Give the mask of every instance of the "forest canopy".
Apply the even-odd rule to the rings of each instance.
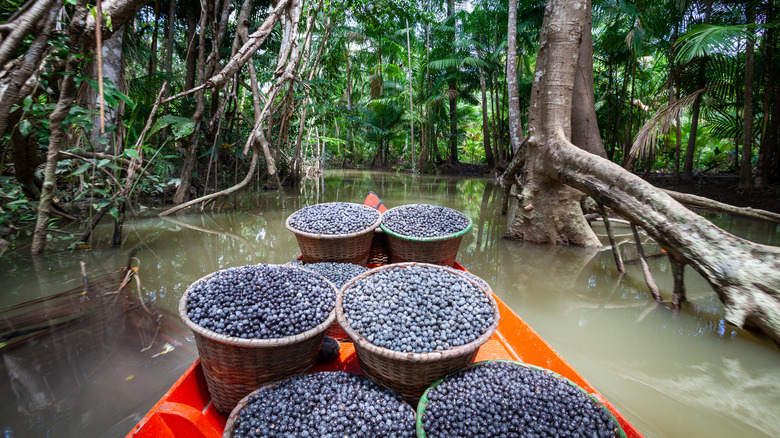
[[[4,239],[35,235],[32,252],[41,252],[48,240],[66,235],[74,222],[81,224],[75,240],[88,240],[92,228],[102,219],[117,222],[153,201],[184,206],[194,198],[205,209],[234,191],[251,185],[268,188],[294,184],[326,167],[356,167],[418,172],[503,172],[515,156],[510,121],[516,104],[520,138],[528,134],[529,110],[545,2],[518,0],[512,34],[515,50],[508,53],[510,2],[490,0],[454,1],[410,0],[386,1],[164,1],[8,0],[0,8],[0,193],[3,203],[0,225]],[[606,158],[638,174],[661,173],[685,182],[718,172],[738,176],[741,191],[768,188],[779,178],[780,114],[777,59],[777,5],[772,2],[596,2],[592,6],[594,109]]]

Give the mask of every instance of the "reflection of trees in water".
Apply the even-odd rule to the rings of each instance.
[[[176,315],[152,308],[151,313],[143,308],[133,295],[123,293],[119,296],[106,294],[116,290],[117,282],[102,283],[99,290],[90,284],[89,295],[73,294],[77,297],[89,296],[89,302],[74,310],[75,319],[66,325],[53,325],[54,329],[36,332],[27,341],[0,352],[0,391],[7,395],[0,411],[6,433],[15,436],[101,436],[116,424],[115,412],[145,411],[150,403],[149,396],[158,392],[160,378],[172,369],[191,362],[196,355],[193,347],[185,339],[187,335]],[[75,304],[49,300],[25,307],[24,317],[14,321],[40,324],[38,316],[46,316],[57,308]],[[6,322],[19,315],[10,315],[6,312],[3,317]],[[145,365],[139,369],[139,362]]]
[[[780,383],[776,366],[763,367],[745,366],[740,359],[722,357],[710,362],[692,365],[681,365],[670,362],[662,376],[644,374],[640,368],[621,377],[641,383],[652,382],[652,387],[669,399],[684,405],[690,410],[716,411],[721,417],[717,422],[738,430],[738,436],[777,436],[777,428],[780,423]],[[698,422],[692,419],[693,425]],[[692,424],[689,428],[696,429]]]

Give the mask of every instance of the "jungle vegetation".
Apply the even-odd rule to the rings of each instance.
[[[113,218],[117,245],[125,215],[134,215],[154,197],[175,205],[160,214],[169,214],[192,205],[207,209],[239,189],[252,186],[272,189],[297,183],[327,167],[379,168],[417,172],[463,172],[478,167],[496,172],[513,204],[506,236],[541,243],[597,245],[581,207],[584,193],[604,216],[607,208],[642,228],[666,250],[680,273],[689,264],[706,278],[727,306],[729,321],[741,326],[747,319],[780,338],[780,310],[777,248],[760,247],[726,234],[672,200],[681,196],[662,192],[635,175],[663,171],[676,180],[691,181],[708,172],[730,172],[739,177],[738,191],[768,189],[780,177],[777,6],[774,2],[655,1],[581,2],[549,1],[313,0],[177,1],[106,0],[95,5],[85,0],[8,0],[0,9],[0,165],[3,205],[0,225],[8,236],[31,235],[31,252],[37,253],[69,223],[81,223],[77,238],[85,241],[99,220]],[[674,297],[685,300],[682,284]]]

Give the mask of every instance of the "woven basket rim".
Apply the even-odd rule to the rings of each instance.
[[[214,276],[215,273],[223,270],[219,270],[202,277],[195,281],[186,289],[179,302],[179,316],[192,331],[212,341],[227,345],[254,348],[259,348],[278,347],[297,343],[314,337],[325,331],[330,324],[336,319],[335,308],[331,311],[323,322],[308,330],[297,334],[280,338],[258,339],[243,338],[225,335],[220,334],[202,327],[196,324],[188,317],[186,307],[187,299],[193,286]],[[304,270],[308,273],[319,275],[321,277],[337,291],[335,285],[324,277],[312,271]],[[270,265],[273,266],[282,266],[288,269],[301,269],[297,266],[279,265]]]
[[[223,438],[230,438],[235,423],[240,415],[241,410],[247,405],[250,398],[256,394],[262,389],[271,386],[276,385],[286,379],[281,379],[265,383],[248,394],[239,401],[228,416],[223,433]]]
[[[389,235],[403,240],[419,242],[432,242],[446,240],[465,235],[473,226],[473,221],[470,216],[457,210],[445,207],[463,216],[468,219],[468,225],[462,230],[448,235],[431,237],[421,237],[409,236],[398,233],[390,229],[383,223],[380,224],[380,229]],[[386,211],[384,215],[393,210],[398,209],[412,205],[432,205],[430,204],[406,204],[400,206],[394,207]]]
[[[401,263],[384,265],[374,268],[355,277],[349,281],[338,291],[336,301],[336,312],[338,322],[356,345],[377,355],[382,357],[400,361],[421,363],[437,361],[450,358],[464,356],[474,352],[492,336],[498,325],[500,316],[498,306],[493,296],[492,290],[486,281],[484,286],[460,271],[450,267],[432,264],[415,262]],[[457,275],[471,282],[487,295],[490,304],[493,311],[493,321],[483,334],[471,342],[444,350],[421,353],[401,352],[374,345],[352,328],[348,322],[344,313],[342,305],[343,298],[345,291],[356,282],[369,276],[386,269],[406,268],[413,266],[420,266],[431,269],[441,269]]]
[[[548,375],[563,381],[579,390],[587,396],[609,415],[616,427],[616,436],[623,438],[627,438],[626,434],[619,422],[607,406],[592,394],[571,380],[549,369],[519,361],[503,359],[495,359],[471,363],[461,369],[450,374],[452,374],[492,363],[509,363],[516,366],[528,368],[544,372]],[[426,408],[429,402],[428,395],[430,391],[434,389],[450,375],[448,375],[434,381],[424,392],[420,399],[416,409],[416,425],[417,437],[426,437],[423,422],[423,416]]]
[[[365,229],[357,232],[345,234],[322,234],[306,232],[293,228],[290,224],[290,218],[302,209],[296,211],[288,216],[285,222],[286,228],[294,234],[314,239],[346,239],[363,235],[374,231],[382,223],[382,213],[376,209],[362,204],[347,202],[329,202],[327,203],[320,203],[305,207],[306,208],[316,205],[333,204],[346,204],[357,205],[369,209],[378,213],[377,219],[375,222]]]

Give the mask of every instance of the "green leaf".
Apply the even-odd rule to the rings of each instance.
[[[94,203],[92,204],[94,209],[96,210],[100,210],[111,204],[113,201],[109,199],[105,199],[103,200],[102,200],[98,203]]]
[[[92,165],[91,163],[84,163],[71,173],[71,176],[75,176],[80,174],[88,170]]]
[[[108,159],[103,159],[98,162],[97,167],[100,168],[104,166],[110,162],[110,160]]]
[[[137,159],[139,156],[138,151],[135,149],[128,149],[124,151],[123,154],[125,157],[133,159]]]
[[[187,136],[193,133],[195,128],[195,123],[190,119],[182,117],[170,115],[166,115],[159,118],[152,129],[149,133],[150,135],[166,127],[171,127],[172,132],[174,139],[179,139]]]
[[[30,133],[32,124],[27,120],[21,120],[18,126],[19,131],[22,135],[23,137],[27,137]]]
[[[23,101],[23,107],[24,111],[29,111],[31,107],[32,103],[32,97],[28,95],[28,96],[25,97]]]
[[[112,216],[117,220],[118,220],[118,209],[116,206],[112,206],[109,210],[109,214]]]

